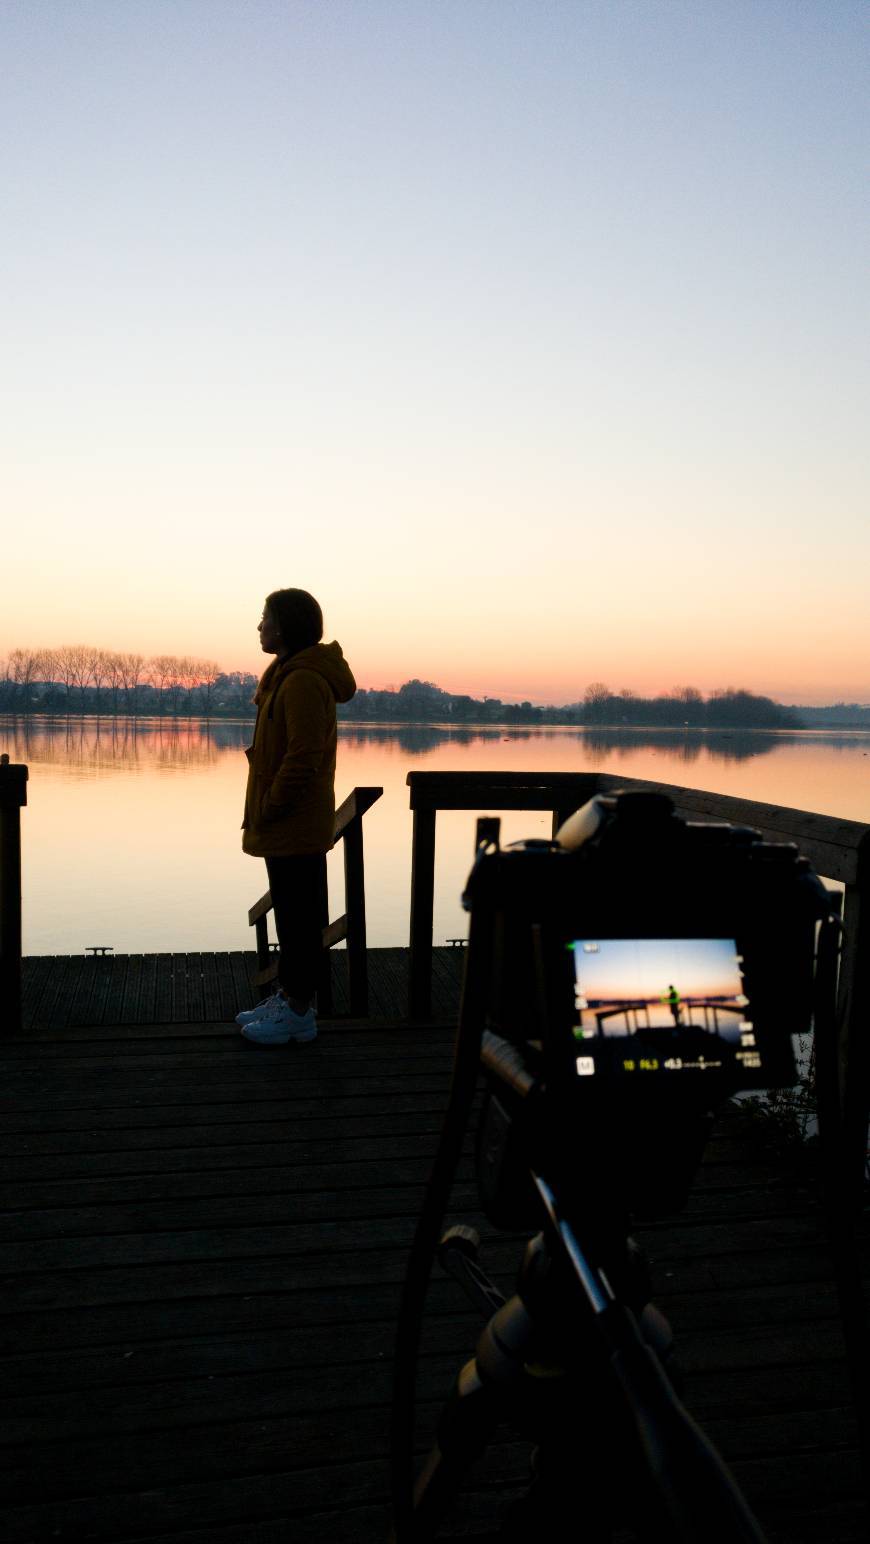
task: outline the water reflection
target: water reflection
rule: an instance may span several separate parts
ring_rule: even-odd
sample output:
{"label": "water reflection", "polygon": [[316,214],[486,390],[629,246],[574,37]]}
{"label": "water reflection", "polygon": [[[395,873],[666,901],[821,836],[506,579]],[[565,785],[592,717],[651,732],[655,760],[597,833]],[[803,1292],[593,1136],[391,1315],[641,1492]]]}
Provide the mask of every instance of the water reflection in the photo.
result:
{"label": "water reflection", "polygon": [[561,746],[572,742],[602,763],[641,750],[665,752],[669,760],[692,764],[704,753],[715,761],[738,762],[770,753],[796,737],[755,731],[704,731],[621,729],[568,729],[557,726],[537,726],[528,729],[511,726],[478,726],[463,728],[435,725],[354,725],[341,725],[342,743],[355,746],[378,745],[416,756],[423,756],[447,745],[466,747],[488,743],[536,743],[558,741]]}
{"label": "water reflection", "polygon": [[728,762],[739,762],[770,754],[795,737],[754,731],[739,731],[621,730],[593,729],[583,733],[581,737],[583,745],[602,762],[613,756],[643,750],[665,752],[669,760],[689,764],[696,762],[704,752],[710,759]]}
{"label": "water reflection", "polygon": [[[250,948],[247,909],[263,890],[261,867],[242,854],[239,833],[251,720],[0,719],[0,749],[32,769],[24,828],[26,953],[65,953],[96,941],[110,943],[119,952]],[[384,794],[365,819],[367,931],[372,947],[407,944],[412,822],[406,778],[408,771],[552,773],[601,770],[870,822],[870,736],[862,732],[794,733],[653,731],[549,726],[353,724],[340,728],[338,800],[356,786],[382,786]],[[476,811],[447,811],[438,816],[435,939],[461,936],[466,921],[459,902],[473,849]],[[543,813],[502,811],[504,840],[545,835],[549,825]],[[332,861],[333,916],[342,910],[341,852]]]}
{"label": "water reflection", "polygon": [[145,764],[174,770],[212,765],[224,751],[236,752],[250,744],[253,726],[250,722],[160,719],[156,720],[74,717],[59,720],[4,717],[0,719],[0,748],[9,754],[10,760],[35,765],[60,765],[72,773],[106,770],[135,771]]}
{"label": "water reflection", "polygon": [[[725,763],[741,763],[808,742],[843,752],[853,751],[860,732],[794,733],[753,731],[610,728],[577,729],[560,726],[472,726],[400,724],[340,724],[341,744],[358,749],[376,746],[386,753],[424,758],[445,747],[469,748],[493,744],[574,746],[602,765],[635,756],[637,752],[660,753],[672,764],[692,765],[702,757]],[[62,765],[70,770],[134,769],[143,762],[174,769],[208,766],[226,752],[237,753],[250,744],[254,728],[251,720],[155,719],[74,717],[61,719],[0,716],[0,749],[9,753],[11,761]]]}

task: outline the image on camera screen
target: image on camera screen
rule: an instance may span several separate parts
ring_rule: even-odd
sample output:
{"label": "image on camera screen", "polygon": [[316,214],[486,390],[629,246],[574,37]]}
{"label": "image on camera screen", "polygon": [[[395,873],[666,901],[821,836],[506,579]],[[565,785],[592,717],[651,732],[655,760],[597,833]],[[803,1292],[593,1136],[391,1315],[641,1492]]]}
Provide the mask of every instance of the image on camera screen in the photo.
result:
{"label": "image on camera screen", "polygon": [[576,1020],[573,1031],[577,1047],[576,1070],[580,1077],[600,1072],[634,1074],[759,1068],[761,1063],[735,939],[606,939],[573,941]]}

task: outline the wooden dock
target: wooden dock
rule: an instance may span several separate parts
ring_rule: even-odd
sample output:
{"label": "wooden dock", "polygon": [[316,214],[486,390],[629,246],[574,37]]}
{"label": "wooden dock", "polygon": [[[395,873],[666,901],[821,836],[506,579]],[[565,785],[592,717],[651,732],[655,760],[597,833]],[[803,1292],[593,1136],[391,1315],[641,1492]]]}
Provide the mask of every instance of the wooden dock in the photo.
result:
{"label": "wooden dock", "polygon": [[[326,1025],[314,1045],[266,1050],[247,1044],[228,1020],[246,989],[251,958],[163,956],[176,963],[166,978],[147,956],[27,968],[31,1029],[2,1041],[4,1239],[0,1260],[3,1321],[2,1532],[9,1544],[62,1540],[134,1544],[366,1544],[385,1540],[387,1521],[387,1413],[396,1309],[409,1244],[445,1101],[453,1041],[451,1029]],[[637,1231],[653,1261],[655,1295],[676,1329],[688,1403],[729,1461],[775,1544],[856,1544],[867,1536],[837,1310],[813,1173],[778,1159],[761,1145],[759,1123],[729,1115],[720,1122],[689,1206],[679,1217]],[[452,1281],[436,1279],[430,1293],[420,1372],[420,1441],[425,1443],[454,1375],[474,1347],[479,1322]],[[499,1514],[525,1475],[526,1449],[505,1438],[476,1471],[446,1531],[493,1539]],[[479,1224],[488,1261],[504,1285],[512,1281],[520,1246],[481,1223],[469,1158],[457,1174],[449,1220]],[[370,985],[386,1020],[406,988],[397,951],[374,951]],[[460,951],[443,950],[445,991],[457,980]]]}
{"label": "wooden dock", "polygon": [[[237,1013],[250,1007],[272,988],[257,988],[255,981],[258,965],[256,952],[172,953],[141,955],[71,955],[26,957],[23,962],[22,1018],[26,1030],[54,1032],[79,1027],[231,1022]],[[368,949],[369,1023],[392,1024],[406,1021],[409,956],[405,948]],[[456,1021],[465,951],[459,946],[433,949],[432,1016],[439,1022]],[[330,950],[334,1011],[338,1018],[349,1015],[350,999],[346,951]]]}

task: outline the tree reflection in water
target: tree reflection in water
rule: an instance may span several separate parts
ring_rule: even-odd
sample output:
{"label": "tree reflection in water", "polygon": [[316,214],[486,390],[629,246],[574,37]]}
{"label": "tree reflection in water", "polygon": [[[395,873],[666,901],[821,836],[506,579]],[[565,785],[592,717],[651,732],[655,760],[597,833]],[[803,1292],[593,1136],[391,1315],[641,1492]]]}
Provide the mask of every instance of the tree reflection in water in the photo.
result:
{"label": "tree reflection in water", "polygon": [[342,724],[339,730],[342,742],[362,747],[369,744],[395,748],[399,751],[416,756],[425,755],[449,744],[465,747],[484,744],[558,741],[562,745],[575,741],[579,749],[589,752],[601,763],[616,755],[645,750],[665,752],[669,760],[692,764],[705,752],[711,758],[727,762],[738,762],[770,754],[774,749],[801,737],[787,734],[752,731],[728,731],[608,729],[568,729],[544,725],[529,729],[512,726],[465,726],[461,728],[433,725],[356,725]]}
{"label": "tree reflection in water", "polygon": [[[452,744],[459,748],[506,743],[541,746],[540,766],[547,767],[546,742],[563,747],[572,744],[601,764],[643,751],[661,754],[667,762],[691,765],[703,757],[726,763],[745,762],[806,741],[806,734],[779,731],[606,728],[571,729],[559,726],[392,724],[344,724],[338,725],[341,743],[361,749],[369,745],[417,759]],[[251,743],[254,724],[249,720],[102,718],[77,717],[58,719],[0,716],[0,741],[13,762],[63,765],[69,768],[134,767],[143,760],[168,767],[207,766],[225,753],[238,753]],[[855,742],[853,734],[812,734],[814,744],[842,750]]]}

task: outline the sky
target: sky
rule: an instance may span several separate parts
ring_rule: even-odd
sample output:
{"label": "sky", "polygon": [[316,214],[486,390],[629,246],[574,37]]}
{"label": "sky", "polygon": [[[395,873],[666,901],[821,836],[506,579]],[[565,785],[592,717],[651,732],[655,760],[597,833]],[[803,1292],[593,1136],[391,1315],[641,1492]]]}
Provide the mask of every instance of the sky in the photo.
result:
{"label": "sky", "polygon": [[742,992],[742,982],[733,939],[667,939],[663,940],[605,939],[599,942],[575,945],[575,966],[578,988],[584,996],[596,1002],[629,998],[661,999],[673,985],[682,997],[735,997]]}
{"label": "sky", "polygon": [[643,693],[739,685],[789,702],[870,701],[868,458],[867,197],[870,8],[859,0],[262,0],[0,0],[0,200],[0,512],[5,530],[0,650],[71,642],[213,657],[226,669],[262,669],[255,628],[268,591],[292,584],[315,593],[362,686],[381,687],[419,676],[452,691],[542,702],[576,701],[593,680]]}

